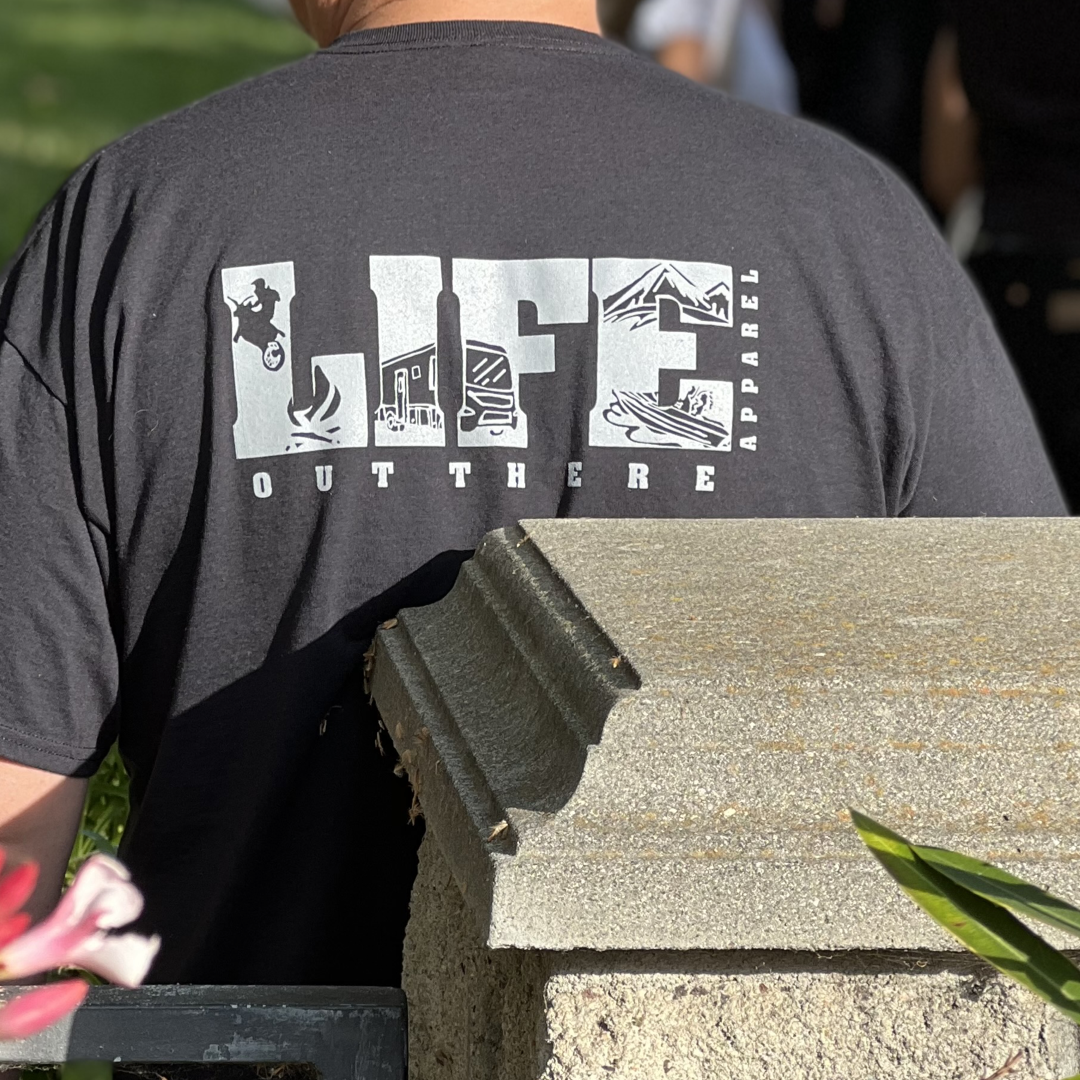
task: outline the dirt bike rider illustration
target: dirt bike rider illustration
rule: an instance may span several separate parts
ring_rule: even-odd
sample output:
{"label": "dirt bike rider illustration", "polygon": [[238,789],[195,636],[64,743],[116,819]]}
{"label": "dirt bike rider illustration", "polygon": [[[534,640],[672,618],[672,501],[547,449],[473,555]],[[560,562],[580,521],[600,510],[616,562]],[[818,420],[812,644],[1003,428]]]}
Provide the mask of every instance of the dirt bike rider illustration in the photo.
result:
{"label": "dirt bike rider illustration", "polygon": [[252,284],[253,294],[240,301],[230,299],[237,319],[237,327],[233,341],[245,340],[260,349],[264,366],[271,371],[278,371],[284,363],[285,355],[280,339],[284,336],[283,332],[273,324],[272,320],[281,296],[276,290],[268,286],[263,278],[258,278]]}

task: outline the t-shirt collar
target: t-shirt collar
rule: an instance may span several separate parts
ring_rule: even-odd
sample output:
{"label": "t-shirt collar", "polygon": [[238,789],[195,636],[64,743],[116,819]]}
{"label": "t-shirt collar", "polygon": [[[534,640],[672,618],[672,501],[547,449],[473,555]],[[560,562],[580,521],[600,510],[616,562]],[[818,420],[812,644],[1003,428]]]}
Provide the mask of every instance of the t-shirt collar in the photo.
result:
{"label": "t-shirt collar", "polygon": [[503,43],[522,46],[559,47],[576,50],[625,51],[622,47],[606,40],[595,34],[558,24],[517,21],[458,20],[407,24],[357,31],[344,35],[327,48],[325,52],[352,52],[392,48],[429,47],[436,45],[458,45]]}

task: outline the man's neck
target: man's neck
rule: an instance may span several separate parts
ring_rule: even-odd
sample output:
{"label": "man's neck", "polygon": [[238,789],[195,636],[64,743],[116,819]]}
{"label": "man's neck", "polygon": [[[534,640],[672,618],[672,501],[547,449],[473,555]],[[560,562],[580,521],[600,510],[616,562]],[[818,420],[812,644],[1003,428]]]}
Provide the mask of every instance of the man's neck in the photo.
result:
{"label": "man's neck", "polygon": [[342,24],[342,33],[372,28],[434,21],[465,20],[497,21],[510,19],[561,25],[600,34],[595,0],[358,0]]}

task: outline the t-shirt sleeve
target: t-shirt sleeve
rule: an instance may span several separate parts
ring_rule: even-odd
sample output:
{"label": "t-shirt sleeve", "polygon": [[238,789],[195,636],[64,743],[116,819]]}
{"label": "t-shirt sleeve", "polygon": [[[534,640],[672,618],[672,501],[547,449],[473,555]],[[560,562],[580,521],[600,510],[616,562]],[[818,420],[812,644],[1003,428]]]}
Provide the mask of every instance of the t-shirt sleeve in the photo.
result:
{"label": "t-shirt sleeve", "polygon": [[972,292],[962,307],[955,333],[949,335],[935,359],[934,379],[924,423],[924,437],[912,485],[913,495],[904,512],[910,516],[1060,516],[1067,511],[1031,412],[1010,362],[991,321],[967,280],[957,281],[957,291]]}
{"label": "t-shirt sleeve", "polygon": [[99,304],[109,282],[101,255],[110,232],[105,210],[117,204],[113,191],[97,192],[95,160],[75,174],[44,213],[0,283],[0,757],[55,773],[82,777],[93,773],[116,733],[119,714],[119,661],[114,624],[111,489],[111,390],[109,322]]}
{"label": "t-shirt sleeve", "polygon": [[12,344],[0,336],[0,640],[0,757],[44,770],[74,776],[89,775],[96,768],[112,734],[110,722],[118,700],[117,655],[107,600],[108,543],[101,529],[84,515],[74,463],[73,428],[67,406],[43,383]]}
{"label": "t-shirt sleeve", "polygon": [[896,226],[872,272],[894,304],[886,378],[893,388],[889,395],[892,411],[889,430],[904,433],[887,451],[898,463],[901,490],[896,511],[905,516],[1059,516],[1068,512],[1040,436],[1012,365],[985,306],[964,268],[957,262],[917,199],[899,180],[878,167],[894,200]]}

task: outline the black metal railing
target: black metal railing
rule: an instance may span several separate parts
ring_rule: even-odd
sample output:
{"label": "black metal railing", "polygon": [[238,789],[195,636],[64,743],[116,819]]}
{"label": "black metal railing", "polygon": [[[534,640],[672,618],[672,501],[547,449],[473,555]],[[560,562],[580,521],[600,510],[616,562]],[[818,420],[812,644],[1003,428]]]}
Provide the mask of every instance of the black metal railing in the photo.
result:
{"label": "black metal railing", "polygon": [[[112,1062],[117,1074],[158,1075],[170,1080],[168,1065],[178,1066],[177,1075],[190,1079],[201,1074],[189,1067],[204,1066],[207,1079],[226,1065],[248,1064],[262,1066],[254,1075],[271,1077],[311,1075],[312,1069],[324,1080],[407,1080],[406,1006],[403,992],[395,989],[302,987],[298,988],[153,986],[133,991],[102,987],[91,989],[86,1002],[72,1017],[31,1039],[0,1045],[0,1066],[50,1065],[79,1060]],[[0,995],[0,999],[17,991],[9,986]]]}

